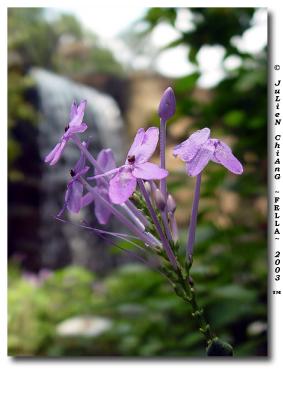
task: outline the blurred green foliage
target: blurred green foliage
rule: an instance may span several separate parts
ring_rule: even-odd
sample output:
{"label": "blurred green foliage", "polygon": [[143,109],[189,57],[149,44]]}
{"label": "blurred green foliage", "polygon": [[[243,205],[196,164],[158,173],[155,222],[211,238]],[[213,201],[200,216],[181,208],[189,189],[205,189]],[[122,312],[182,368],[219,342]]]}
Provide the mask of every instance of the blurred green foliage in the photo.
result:
{"label": "blurred green foliage", "polygon": [[[43,281],[38,283],[19,275],[14,269],[9,281],[9,355],[64,356],[165,356],[169,357],[186,356],[204,357],[203,337],[196,330],[190,314],[189,306],[177,297],[165,279],[155,271],[147,268],[143,265],[131,264],[123,267],[103,280],[95,278],[92,273],[82,268],[73,266],[55,272]],[[193,276],[197,277],[201,303],[206,306],[206,314],[213,323],[214,329],[220,333],[222,338],[230,340],[235,346],[236,356],[265,355],[265,330],[249,333],[249,325],[255,321],[262,321],[265,310],[258,297],[258,288],[245,288],[240,284],[228,282],[228,279],[218,278],[221,273],[216,263],[209,266],[195,264]],[[71,317],[85,315],[110,319],[112,323],[111,328],[100,335],[93,337],[84,335],[81,331],[73,336],[59,336],[56,330],[57,324]]]}
{"label": "blurred green foliage", "polygon": [[16,163],[17,159],[22,155],[21,143],[15,139],[13,133],[15,129],[19,129],[23,124],[28,124],[33,125],[37,123],[37,113],[36,111],[30,102],[26,101],[25,96],[26,91],[32,87],[33,83],[29,76],[22,76],[22,74],[15,70],[11,70],[8,75],[8,108],[9,110],[8,117],[8,176],[10,181],[17,181],[23,178],[22,172],[17,168]]}
{"label": "blurred green foliage", "polygon": [[[193,16],[193,30],[179,31],[180,37],[165,47],[170,48],[185,44],[189,45],[189,60],[195,63],[197,62],[197,54],[204,45],[220,45],[224,47],[227,55],[234,54],[240,54],[239,50],[231,42],[231,38],[235,36],[241,36],[251,25],[251,19],[255,10],[254,8],[226,8],[221,7],[201,8],[196,7],[189,9]],[[168,23],[176,29],[176,22],[180,8],[153,8],[149,9],[144,19],[148,25],[145,32],[151,32],[156,26],[162,22]]]}

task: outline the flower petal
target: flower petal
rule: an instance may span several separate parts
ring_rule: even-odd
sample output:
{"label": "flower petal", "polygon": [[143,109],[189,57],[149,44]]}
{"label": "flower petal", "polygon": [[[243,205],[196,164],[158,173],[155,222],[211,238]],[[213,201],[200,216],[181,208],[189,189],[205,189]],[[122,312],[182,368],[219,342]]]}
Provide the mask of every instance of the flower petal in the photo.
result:
{"label": "flower petal", "polygon": [[53,159],[58,151],[61,143],[57,143],[56,145],[51,151],[45,158],[44,160],[46,163],[50,163]]}
{"label": "flower petal", "polygon": [[81,206],[79,207],[83,208],[87,206],[93,202],[94,200],[94,198],[91,192],[89,192],[85,194],[81,199]]}
{"label": "flower petal", "polygon": [[210,133],[210,129],[208,128],[204,128],[200,130],[199,130],[194,133],[186,140],[180,144],[176,146],[175,147],[173,153],[174,156],[179,156],[183,161],[187,162],[192,160],[195,156],[199,150],[202,145],[209,139]]}
{"label": "flower petal", "polygon": [[65,201],[67,205],[68,210],[71,212],[77,213],[80,211],[81,207],[81,200],[83,192],[83,187],[82,183],[76,180],[74,180],[68,185],[68,189],[67,189],[65,197]]}
{"label": "flower petal", "polygon": [[[95,201],[95,215],[99,223],[103,225],[108,223],[110,217],[112,213],[111,212],[108,208],[106,208],[103,202],[97,197]],[[99,191],[100,195],[104,197],[105,199],[109,201],[109,197],[107,192],[105,189],[105,193],[101,193],[103,192],[100,190]]]}
{"label": "flower petal", "polygon": [[61,156],[64,149],[66,145],[67,141],[68,140],[61,140],[53,149],[50,153],[46,156],[44,161],[50,164],[51,165],[55,165],[58,161]]}
{"label": "flower petal", "polygon": [[69,137],[74,133],[82,133],[88,128],[87,124],[83,123],[79,124],[81,125],[75,125],[69,126],[69,128],[64,135],[65,137]]}
{"label": "flower petal", "polygon": [[89,169],[89,166],[85,166],[85,167],[78,171],[74,177],[74,179],[77,179],[87,173]]}
{"label": "flower petal", "polygon": [[128,153],[128,157],[135,155],[135,162],[139,164],[139,163],[143,163],[147,161],[151,157],[155,150],[158,142],[159,136],[159,132],[158,128],[154,127],[150,127],[146,132],[140,129],[137,134],[133,144],[130,149]]}
{"label": "flower petal", "polygon": [[[76,174],[82,171],[85,167],[86,159],[84,154],[81,150],[80,155],[80,157],[73,169],[73,170],[75,173]],[[86,149],[87,146],[85,142],[82,142],[82,147],[83,145]]]}
{"label": "flower petal", "polygon": [[[116,163],[114,157],[114,155],[111,149],[102,149],[99,153],[97,157],[97,162],[103,172],[106,172],[111,170],[115,168],[116,167]],[[99,174],[101,172],[95,170],[95,174]]]}
{"label": "flower petal", "polygon": [[243,167],[239,160],[233,155],[231,150],[229,146],[227,146],[224,142],[220,141],[219,142],[216,146],[216,148],[214,154],[213,161],[215,161],[221,164],[234,174],[242,174],[243,172]]}
{"label": "flower petal", "polygon": [[136,153],[137,148],[141,145],[145,134],[145,130],[142,128],[138,129],[138,130],[131,147],[130,148],[128,154],[128,156],[135,155]]}
{"label": "flower petal", "polygon": [[[84,118],[84,113],[87,101],[85,100],[84,100],[80,102],[80,103],[77,107],[76,113],[75,114],[69,123],[69,126],[78,126],[82,124],[83,116]],[[74,111],[73,109],[72,111]]]}
{"label": "flower petal", "polygon": [[132,173],[134,177],[143,179],[148,180],[157,179],[161,179],[165,178],[168,174],[168,170],[167,172],[166,170],[161,168],[155,164],[148,162],[146,162],[141,164],[135,165],[135,167]]}
{"label": "flower petal", "polygon": [[136,182],[137,184],[136,178],[132,175],[131,171],[123,170],[117,173],[109,182],[109,196],[111,201],[115,204],[120,204],[125,202],[131,196],[134,191],[136,187]]}
{"label": "flower petal", "polygon": [[71,106],[70,115],[70,121],[73,120],[74,116],[75,117],[77,113],[77,106],[78,108],[76,101],[74,100]]}
{"label": "flower petal", "polygon": [[194,158],[186,163],[186,168],[188,175],[192,176],[196,176],[197,175],[201,172],[211,159],[213,155],[215,149],[213,145],[214,144],[207,143],[201,147],[197,153]]}

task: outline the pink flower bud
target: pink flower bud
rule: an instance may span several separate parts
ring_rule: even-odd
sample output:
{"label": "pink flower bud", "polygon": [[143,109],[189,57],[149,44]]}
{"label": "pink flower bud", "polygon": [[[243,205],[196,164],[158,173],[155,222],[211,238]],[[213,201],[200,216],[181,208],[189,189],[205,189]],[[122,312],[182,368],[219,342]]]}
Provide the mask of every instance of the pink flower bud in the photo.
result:
{"label": "pink flower bud", "polygon": [[176,107],[176,102],[174,93],[171,87],[168,87],[163,94],[163,95],[160,102],[158,112],[159,115],[163,120],[167,120],[172,117],[175,113]]}
{"label": "pink flower bud", "polygon": [[169,219],[172,235],[172,237],[175,244],[177,243],[179,238],[178,231],[177,223],[174,214],[171,212],[168,213]]}
{"label": "pink flower bud", "polygon": [[174,199],[171,194],[169,194],[167,199],[167,203],[168,211],[174,213],[176,209],[176,203]]}
{"label": "pink flower bud", "polygon": [[159,189],[156,189],[154,193],[154,196],[155,202],[160,211],[164,211],[165,207],[166,207],[166,203],[165,199],[163,195]]}
{"label": "pink flower bud", "polygon": [[151,186],[149,182],[147,181],[143,183],[145,184],[144,185],[146,190],[149,195],[151,194]]}

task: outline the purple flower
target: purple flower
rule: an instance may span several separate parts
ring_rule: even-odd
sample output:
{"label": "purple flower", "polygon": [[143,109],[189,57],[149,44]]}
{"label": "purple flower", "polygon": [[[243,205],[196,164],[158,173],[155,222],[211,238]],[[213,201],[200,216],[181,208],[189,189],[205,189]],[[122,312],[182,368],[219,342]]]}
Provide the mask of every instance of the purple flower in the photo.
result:
{"label": "purple flower", "polygon": [[128,153],[125,165],[120,168],[118,173],[110,180],[109,187],[109,196],[111,201],[115,204],[120,204],[125,202],[132,194],[136,188],[137,180],[140,178],[145,180],[162,179],[168,175],[167,171],[148,161],[156,149],[159,137],[159,130],[155,127],[151,127],[145,132],[143,128],[139,129],[132,145]]}
{"label": "purple flower", "polygon": [[[95,169],[95,173],[102,171],[107,172],[113,170],[116,166],[116,165],[113,153],[111,149],[104,149],[100,151],[97,157],[97,163],[99,170]],[[95,215],[100,224],[107,224],[109,220],[111,213],[110,209],[105,207],[105,206],[98,196],[95,200]],[[96,179],[97,184],[96,189],[101,196],[109,202],[108,185],[107,181],[101,177]],[[81,207],[84,207],[90,204],[94,199],[92,192],[88,192],[82,199]]]}
{"label": "purple flower", "polygon": [[62,136],[59,143],[55,146],[53,150],[45,157],[45,162],[51,165],[55,165],[58,161],[67,143],[72,137],[73,133],[80,133],[84,132],[87,128],[86,124],[82,122],[84,116],[84,112],[86,104],[86,100],[83,100],[78,106],[75,101],[74,101],[71,107],[70,116],[70,120],[69,124],[65,128],[65,132]]}
{"label": "purple flower", "polygon": [[176,107],[176,102],[174,93],[171,87],[168,87],[164,92],[159,105],[158,112],[159,116],[165,121],[172,117],[175,113]]}
{"label": "purple flower", "polygon": [[232,153],[230,147],[220,140],[216,139],[210,139],[210,129],[204,128],[194,133],[186,140],[174,148],[173,156],[179,156],[181,160],[185,161],[188,175],[193,176],[200,174],[200,173],[208,163],[211,160],[217,163],[221,164],[234,174],[243,174],[243,168],[240,162]]}
{"label": "purple flower", "polygon": [[[70,174],[72,178],[68,183],[66,192],[65,197],[65,202],[63,208],[59,213],[58,216],[60,216],[66,208],[71,212],[78,213],[82,207],[83,189],[83,185],[80,179],[80,177],[84,175],[89,169],[89,167],[85,165],[85,155],[81,152],[80,157],[74,168],[70,170]],[[85,141],[81,145],[86,146]]]}

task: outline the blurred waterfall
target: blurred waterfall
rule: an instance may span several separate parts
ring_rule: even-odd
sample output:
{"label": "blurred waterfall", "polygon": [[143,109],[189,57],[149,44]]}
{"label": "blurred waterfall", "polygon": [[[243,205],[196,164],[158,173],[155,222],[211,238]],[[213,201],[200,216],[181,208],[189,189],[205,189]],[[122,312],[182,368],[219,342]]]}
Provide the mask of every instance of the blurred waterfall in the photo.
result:
{"label": "blurred waterfall", "polygon": [[[64,127],[69,120],[70,105],[74,99],[78,102],[84,99],[88,100],[84,120],[89,128],[85,133],[81,134],[84,140],[89,139],[90,143],[89,149],[95,156],[101,148],[111,147],[114,152],[117,164],[123,159],[123,139],[122,134],[123,124],[118,106],[112,98],[86,86],[72,82],[68,79],[45,70],[36,68],[31,70],[31,77],[35,81],[38,98],[39,116],[39,130],[37,139],[40,159],[42,163],[40,189],[39,231],[41,259],[41,267],[48,268],[60,267],[70,263],[74,264],[85,265],[95,270],[111,268],[116,261],[108,252],[105,241],[80,228],[68,223],[60,223],[53,218],[61,208],[64,200],[66,185],[69,178],[69,171],[77,161],[79,152],[75,145],[69,143],[63,154],[63,158],[53,168],[43,162],[44,158],[55,145],[64,131]],[[91,205],[88,211],[83,211],[83,218],[94,221]],[[66,213],[65,217],[74,222],[79,222],[77,215]]]}

